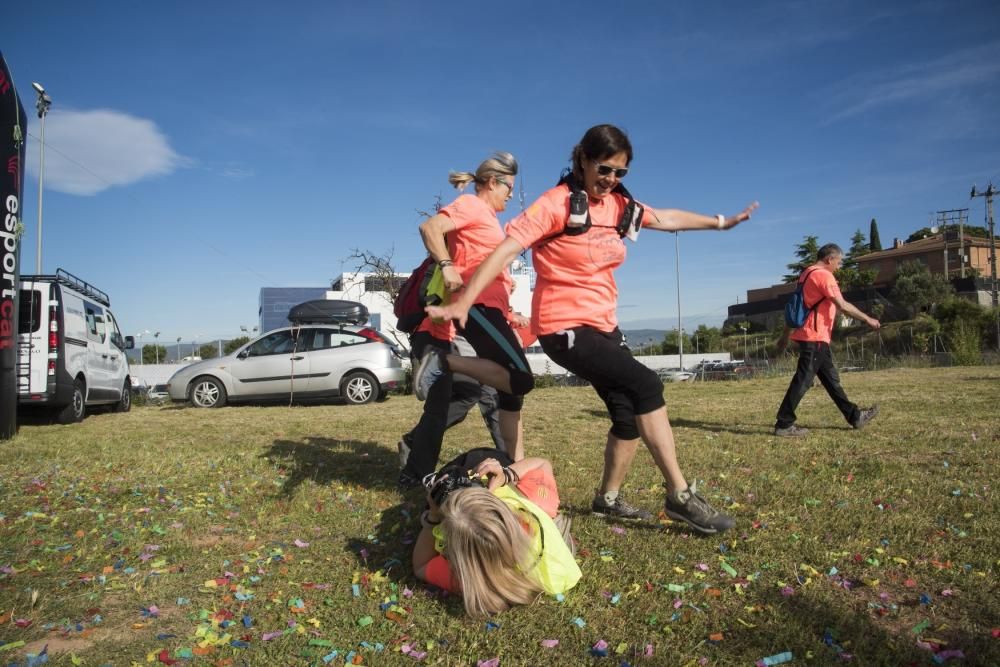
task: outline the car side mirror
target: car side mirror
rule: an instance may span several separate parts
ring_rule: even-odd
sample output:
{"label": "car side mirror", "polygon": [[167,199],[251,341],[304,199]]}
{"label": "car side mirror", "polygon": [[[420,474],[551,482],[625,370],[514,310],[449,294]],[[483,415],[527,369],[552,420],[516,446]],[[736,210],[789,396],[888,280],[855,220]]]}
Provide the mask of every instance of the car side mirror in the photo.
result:
{"label": "car side mirror", "polygon": [[135,345],[135,341],[133,336],[126,336],[124,339],[125,347],[123,348],[127,350],[134,349]]}
{"label": "car side mirror", "polygon": [[238,359],[246,359],[249,355],[249,349],[243,349],[237,356]]}

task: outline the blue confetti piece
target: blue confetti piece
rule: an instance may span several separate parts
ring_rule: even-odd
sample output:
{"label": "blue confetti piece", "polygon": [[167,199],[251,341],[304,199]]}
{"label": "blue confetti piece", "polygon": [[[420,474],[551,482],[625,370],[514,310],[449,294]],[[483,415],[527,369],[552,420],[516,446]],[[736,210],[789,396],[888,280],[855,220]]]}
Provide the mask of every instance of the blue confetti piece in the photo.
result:
{"label": "blue confetti piece", "polygon": [[331,662],[336,658],[338,654],[338,650],[333,650],[332,652],[322,657],[323,663],[327,664]]}
{"label": "blue confetti piece", "polygon": [[158,634],[156,639],[161,641],[173,638],[175,638],[178,636],[175,634],[170,634],[165,633],[161,634]]}
{"label": "blue confetti piece", "polygon": [[176,603],[178,606],[182,606],[190,604],[190,600],[186,598],[182,597],[178,597]]}
{"label": "blue confetti piece", "polygon": [[757,661],[758,666],[772,667],[772,666],[791,662],[793,658],[792,652],[787,651],[774,655],[765,657]]}
{"label": "blue confetti piece", "polygon": [[229,645],[235,648],[249,648],[250,644],[248,642],[240,640],[232,640]]}
{"label": "blue confetti piece", "polygon": [[555,597],[556,601],[561,602],[565,601],[565,595],[562,593],[558,593]]}
{"label": "blue confetti piece", "polygon": [[576,625],[580,628],[584,628],[586,626],[586,622],[580,617],[577,617],[572,620],[572,623]]}
{"label": "blue confetti piece", "polygon": [[498,629],[499,629],[500,625],[493,622],[487,622],[485,628],[487,632],[492,631]]}
{"label": "blue confetti piece", "polygon": [[353,597],[359,597],[360,595],[360,588],[358,584],[352,584],[352,591]]}
{"label": "blue confetti piece", "polygon": [[924,593],[926,594],[921,594],[920,599],[920,603],[925,605],[930,603],[931,602],[931,598],[928,594]]}
{"label": "blue confetti piece", "polygon": [[252,618],[250,615],[244,615],[242,618],[242,622],[245,628],[251,628],[253,623]]}

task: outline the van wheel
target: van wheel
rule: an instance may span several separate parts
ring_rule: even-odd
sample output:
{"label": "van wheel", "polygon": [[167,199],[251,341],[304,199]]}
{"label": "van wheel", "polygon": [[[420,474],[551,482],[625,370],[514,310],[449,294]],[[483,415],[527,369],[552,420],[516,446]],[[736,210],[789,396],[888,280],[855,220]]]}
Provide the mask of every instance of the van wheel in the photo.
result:
{"label": "van wheel", "polygon": [[224,406],[227,400],[227,394],[224,386],[218,379],[208,376],[203,376],[196,379],[192,384],[190,395],[190,399],[194,406],[201,408],[216,408]]}
{"label": "van wheel", "polygon": [[118,413],[129,412],[131,407],[131,386],[130,381],[126,378],[122,390],[121,400],[113,406],[112,411]]}
{"label": "van wheel", "polygon": [[363,371],[357,371],[349,374],[341,381],[341,393],[348,403],[353,404],[363,404],[372,402],[378,398],[380,390],[377,380],[368,373]]}
{"label": "van wheel", "polygon": [[56,419],[59,424],[67,424],[76,423],[82,421],[85,415],[85,386],[83,382],[78,380],[74,380],[71,401],[57,413]]}

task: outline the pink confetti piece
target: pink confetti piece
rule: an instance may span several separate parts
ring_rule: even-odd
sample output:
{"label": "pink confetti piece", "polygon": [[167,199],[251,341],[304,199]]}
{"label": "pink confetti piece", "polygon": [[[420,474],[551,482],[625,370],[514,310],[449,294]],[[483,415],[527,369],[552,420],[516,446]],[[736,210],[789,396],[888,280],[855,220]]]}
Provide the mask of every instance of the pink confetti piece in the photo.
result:
{"label": "pink confetti piece", "polygon": [[559,639],[545,639],[540,641],[541,647],[548,648],[554,648],[559,645]]}
{"label": "pink confetti piece", "polygon": [[295,546],[301,548],[305,548],[309,546],[309,543],[303,541],[299,539],[295,539],[293,543]]}
{"label": "pink confetti piece", "polygon": [[159,611],[160,611],[156,605],[151,605],[148,609],[149,616],[158,617]]}
{"label": "pink confetti piece", "polygon": [[644,657],[652,657],[654,654],[654,648],[652,644],[648,644],[645,646],[644,653]]}
{"label": "pink confetti piece", "polygon": [[408,587],[404,586],[404,588],[402,592],[402,595],[406,598],[411,598],[413,595],[413,590],[409,589]]}
{"label": "pink confetti piece", "polygon": [[479,660],[477,663],[477,667],[499,667],[499,657],[495,657],[487,660]]}
{"label": "pink confetti piece", "polygon": [[709,570],[709,566],[707,564],[703,563],[698,563],[695,567],[699,570],[703,571],[707,571]]}
{"label": "pink confetti piece", "polygon": [[675,599],[673,603],[673,608],[677,609],[681,607],[685,603],[680,599]]}
{"label": "pink confetti piece", "polygon": [[795,589],[790,586],[785,586],[781,591],[782,597],[789,597],[795,595]]}
{"label": "pink confetti piece", "polygon": [[262,641],[270,641],[278,637],[283,635],[283,631],[278,631],[276,632],[270,632],[262,634]]}
{"label": "pink confetti piece", "polygon": [[625,529],[618,526],[614,526],[610,528],[615,534],[622,535],[626,533]]}
{"label": "pink confetti piece", "polygon": [[607,649],[609,645],[606,641],[602,639],[597,642],[592,647],[597,650],[602,650]]}
{"label": "pink confetti piece", "polygon": [[946,597],[950,597],[954,595],[954,591],[951,589],[945,589],[941,591],[941,596]]}

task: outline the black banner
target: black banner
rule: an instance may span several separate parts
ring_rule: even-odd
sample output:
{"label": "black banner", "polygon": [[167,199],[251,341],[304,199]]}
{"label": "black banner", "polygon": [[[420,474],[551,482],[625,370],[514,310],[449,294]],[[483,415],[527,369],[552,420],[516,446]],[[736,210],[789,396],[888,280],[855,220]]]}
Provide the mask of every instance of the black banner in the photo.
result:
{"label": "black banner", "polygon": [[19,242],[22,233],[21,212],[24,172],[25,142],[27,135],[27,120],[6,61],[0,52],[0,153],[5,169],[0,175],[0,200],[3,206],[3,223],[0,227],[0,440],[12,439],[17,429],[17,383],[16,376],[18,327]]}

